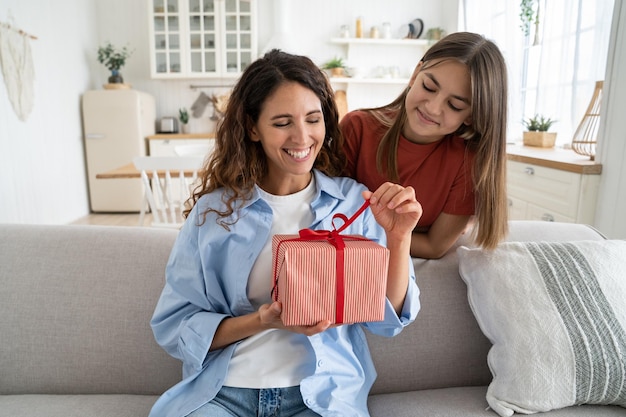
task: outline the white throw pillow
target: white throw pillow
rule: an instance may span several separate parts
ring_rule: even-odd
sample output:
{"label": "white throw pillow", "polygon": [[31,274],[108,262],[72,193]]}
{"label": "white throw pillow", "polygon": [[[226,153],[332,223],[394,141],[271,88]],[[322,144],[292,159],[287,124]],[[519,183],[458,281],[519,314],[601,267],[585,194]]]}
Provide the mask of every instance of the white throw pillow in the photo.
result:
{"label": "white throw pillow", "polygon": [[626,407],[626,241],[604,240],[560,243],[554,242],[505,242],[492,251],[462,247],[458,249],[460,275],[468,286],[469,303],[483,332],[493,345],[488,354],[488,362],[493,378],[487,392],[487,401],[492,409],[501,416],[510,416],[515,412],[527,414],[583,404],[611,404]]}

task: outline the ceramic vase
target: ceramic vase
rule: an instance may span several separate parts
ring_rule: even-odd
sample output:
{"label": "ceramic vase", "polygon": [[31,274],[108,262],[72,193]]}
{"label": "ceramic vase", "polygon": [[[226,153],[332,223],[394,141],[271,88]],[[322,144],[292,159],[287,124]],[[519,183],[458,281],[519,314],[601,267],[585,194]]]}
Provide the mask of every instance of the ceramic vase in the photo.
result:
{"label": "ceramic vase", "polygon": [[108,81],[110,84],[114,84],[123,83],[124,81],[122,76],[119,72],[118,70],[112,70],[112,74],[111,75],[108,79]]}

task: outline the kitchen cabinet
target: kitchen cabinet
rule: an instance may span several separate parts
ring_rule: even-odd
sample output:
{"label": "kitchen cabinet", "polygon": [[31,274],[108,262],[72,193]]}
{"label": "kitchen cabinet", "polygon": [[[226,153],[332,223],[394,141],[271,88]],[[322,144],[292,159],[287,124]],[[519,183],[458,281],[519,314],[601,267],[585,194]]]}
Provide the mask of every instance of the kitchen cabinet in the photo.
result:
{"label": "kitchen cabinet", "polygon": [[237,78],[246,67],[257,58],[257,0],[149,0],[150,60],[152,78]]}
{"label": "kitchen cabinet", "polygon": [[537,220],[593,224],[602,166],[569,150],[548,148],[535,148],[512,144],[507,150],[507,187],[509,210],[509,219],[514,220]]}
{"label": "kitchen cabinet", "polygon": [[179,146],[196,145],[207,145],[212,148],[214,140],[214,134],[210,133],[204,134],[157,134],[146,137],[148,155],[153,156],[177,156],[175,148]]}
{"label": "kitchen cabinet", "polygon": [[[208,133],[204,134],[157,134],[146,137],[148,155],[153,156],[180,156],[176,151],[176,147],[186,147],[184,146],[196,147],[196,145],[206,145],[212,150],[215,137],[213,133]],[[172,181],[170,192],[175,196],[181,195],[181,184],[177,181]],[[190,194],[194,186],[191,186],[189,192]],[[205,150],[200,152],[206,152]]]}
{"label": "kitchen cabinet", "polygon": [[359,108],[379,106],[389,103],[399,95],[407,86],[411,75],[417,64],[432,42],[427,40],[417,39],[346,38],[332,38],[330,42],[343,48],[345,59],[348,66],[349,77],[331,77],[330,80],[335,90],[346,90],[349,111]]}

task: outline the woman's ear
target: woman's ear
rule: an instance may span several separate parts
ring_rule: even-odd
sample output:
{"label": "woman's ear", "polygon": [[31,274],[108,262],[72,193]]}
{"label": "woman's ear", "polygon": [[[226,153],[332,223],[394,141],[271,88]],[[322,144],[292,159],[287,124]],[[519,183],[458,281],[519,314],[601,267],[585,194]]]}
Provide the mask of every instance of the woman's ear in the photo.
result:
{"label": "woman's ear", "polygon": [[259,135],[254,125],[253,125],[247,129],[251,140],[254,142],[259,142],[260,140]]}
{"label": "woman's ear", "polygon": [[468,125],[466,126],[471,126],[473,122],[473,120],[471,116],[469,116],[464,120],[463,124]]}

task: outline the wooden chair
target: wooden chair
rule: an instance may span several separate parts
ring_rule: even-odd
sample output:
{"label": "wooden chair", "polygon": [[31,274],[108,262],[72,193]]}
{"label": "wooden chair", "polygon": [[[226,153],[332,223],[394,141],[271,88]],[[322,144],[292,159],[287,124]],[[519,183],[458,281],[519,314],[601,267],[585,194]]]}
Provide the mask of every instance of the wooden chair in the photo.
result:
{"label": "wooden chair", "polygon": [[140,213],[139,225],[143,227],[146,209],[149,208],[153,217],[151,226],[158,227],[180,228],[184,221],[182,214],[184,203],[188,199],[198,177],[198,171],[202,168],[204,156],[174,156],[170,157],[146,156],[140,156],[133,159],[134,166],[141,172],[141,177],[144,188],[145,200]]}

